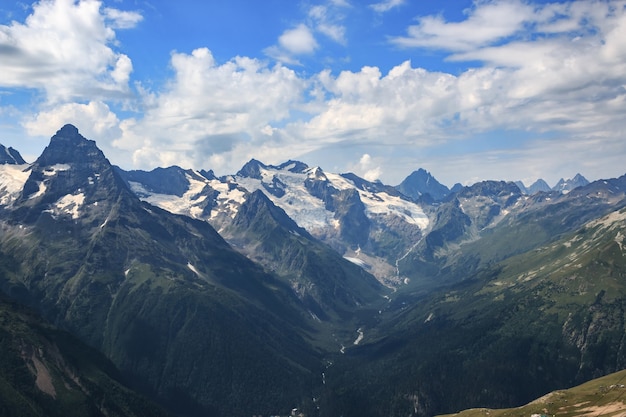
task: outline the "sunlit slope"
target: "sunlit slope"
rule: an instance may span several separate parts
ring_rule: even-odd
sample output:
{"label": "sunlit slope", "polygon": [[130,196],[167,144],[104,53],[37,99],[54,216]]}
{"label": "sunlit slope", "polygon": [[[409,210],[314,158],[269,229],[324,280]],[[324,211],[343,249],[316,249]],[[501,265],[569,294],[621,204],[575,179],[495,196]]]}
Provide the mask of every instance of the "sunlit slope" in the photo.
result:
{"label": "sunlit slope", "polygon": [[524,406],[511,409],[488,409],[484,408],[465,410],[458,413],[445,415],[445,417],[482,417],[486,416],[493,417],[510,417],[540,415],[569,417],[588,416],[616,417],[626,415],[626,371],[620,371],[603,377],[595,379],[576,387],[570,389],[554,391]]}

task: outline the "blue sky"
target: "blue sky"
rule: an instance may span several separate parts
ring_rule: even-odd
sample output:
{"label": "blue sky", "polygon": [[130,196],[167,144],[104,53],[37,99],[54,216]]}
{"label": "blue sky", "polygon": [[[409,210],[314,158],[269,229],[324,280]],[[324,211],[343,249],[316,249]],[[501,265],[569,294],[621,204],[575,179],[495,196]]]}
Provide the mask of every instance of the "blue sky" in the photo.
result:
{"label": "blue sky", "polygon": [[0,2],[0,143],[18,149],[29,162],[39,155],[51,137],[64,123],[74,123],[85,137],[95,140],[111,161],[125,169],[145,169],[174,165],[197,169],[212,169],[219,175],[234,173],[251,157],[273,165],[293,158],[332,172],[350,172],[395,186],[414,170],[423,167],[448,186],[488,179],[522,180],[528,185],[540,177],[553,186],[559,178],[572,178],[578,171],[592,180],[626,174],[626,1],[559,1],[501,0],[450,1],[418,0],[264,0],[195,1],[135,0],[42,0],[38,2]]}

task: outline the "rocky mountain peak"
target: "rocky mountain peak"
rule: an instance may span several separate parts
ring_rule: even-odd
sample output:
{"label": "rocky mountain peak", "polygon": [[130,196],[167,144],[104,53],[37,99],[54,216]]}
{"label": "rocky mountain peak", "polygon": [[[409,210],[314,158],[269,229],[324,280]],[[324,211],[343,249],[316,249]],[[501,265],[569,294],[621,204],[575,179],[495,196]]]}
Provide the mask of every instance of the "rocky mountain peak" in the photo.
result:
{"label": "rocky mountain peak", "polygon": [[0,144],[0,164],[7,164],[18,165],[27,164],[21,156],[19,152],[11,147],[7,148],[3,145]]}
{"label": "rocky mountain peak", "polygon": [[246,163],[236,174],[237,176],[249,178],[261,179],[261,169],[267,168],[265,164],[255,159],[252,159]]}
{"label": "rocky mountain peak", "polygon": [[409,175],[402,183],[395,187],[399,191],[405,195],[416,200],[421,196],[428,193],[434,200],[440,200],[446,197],[451,192],[448,188],[440,183],[427,171],[422,168],[420,168]]}
{"label": "rocky mountain peak", "polygon": [[88,211],[99,211],[121,193],[125,193],[131,200],[135,198],[119,176],[115,173],[113,167],[93,140],[89,140],[83,137],[75,126],[69,124],[64,126],[53,136],[41,155],[30,168],[30,174],[22,189],[18,204],[21,208],[16,214],[16,219],[27,222],[34,221],[42,216],[50,216],[55,219],[66,218],[74,220],[86,215]]}
{"label": "rocky mountain peak", "polygon": [[39,167],[50,166],[57,164],[105,162],[108,166],[109,164],[101,150],[97,147],[95,141],[87,139],[81,135],[76,127],[70,124],[66,124],[52,137],[49,144],[35,163]]}
{"label": "rocky mountain peak", "polygon": [[558,191],[562,193],[567,193],[572,190],[578,187],[584,186],[589,184],[589,181],[585,177],[578,173],[571,179],[564,180],[562,177],[553,188],[554,191]]}
{"label": "rocky mountain peak", "polygon": [[167,168],[156,168],[151,171],[136,170],[125,172],[124,177],[127,183],[134,182],[141,183],[144,188],[153,193],[174,195],[181,197],[189,188],[189,183],[186,171],[177,166],[172,166]]}
{"label": "rocky mountain peak", "polygon": [[328,179],[323,170],[319,167],[315,167],[308,172],[308,178],[312,180],[324,181],[328,181]]}
{"label": "rocky mountain peak", "polygon": [[529,194],[534,194],[538,192],[547,192],[551,191],[551,189],[547,183],[542,179],[538,179],[530,186],[527,188]]}
{"label": "rocky mountain peak", "polygon": [[276,167],[280,170],[286,170],[290,172],[297,173],[303,173],[309,168],[308,165],[302,162],[294,160],[289,160]]}
{"label": "rocky mountain peak", "polygon": [[[268,221],[272,221],[290,231],[295,231],[299,234],[305,236],[310,239],[308,232],[296,224],[282,209],[278,207],[260,190],[256,190],[250,194],[246,201],[242,205],[233,223],[235,226],[248,228],[253,226],[265,229],[269,227],[275,227],[267,224]],[[269,215],[269,217],[264,217],[263,214]]]}

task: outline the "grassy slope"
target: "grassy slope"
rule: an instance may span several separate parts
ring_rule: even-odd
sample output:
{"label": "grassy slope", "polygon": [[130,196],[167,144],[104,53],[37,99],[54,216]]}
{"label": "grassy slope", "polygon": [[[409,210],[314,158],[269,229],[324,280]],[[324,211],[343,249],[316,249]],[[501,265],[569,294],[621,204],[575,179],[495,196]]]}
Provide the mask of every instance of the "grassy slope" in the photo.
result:
{"label": "grassy slope", "polygon": [[555,391],[521,407],[510,409],[487,409],[483,408],[466,410],[455,414],[449,414],[441,417],[482,417],[486,416],[493,417],[507,417],[528,416],[535,414],[564,417],[591,416],[626,416],[626,369],[600,378],[595,379],[571,389]]}

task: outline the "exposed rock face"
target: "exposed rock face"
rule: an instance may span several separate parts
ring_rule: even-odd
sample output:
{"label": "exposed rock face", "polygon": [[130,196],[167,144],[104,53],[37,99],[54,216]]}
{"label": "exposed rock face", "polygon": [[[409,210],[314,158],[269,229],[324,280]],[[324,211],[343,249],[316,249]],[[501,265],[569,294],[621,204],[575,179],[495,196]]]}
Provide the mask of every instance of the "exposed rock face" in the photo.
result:
{"label": "exposed rock face", "polygon": [[7,148],[5,146],[0,144],[0,164],[9,164],[22,165],[27,163],[24,160],[21,156],[19,152],[11,147]]}
{"label": "exposed rock face", "polygon": [[571,191],[576,188],[584,186],[589,184],[589,181],[585,177],[580,174],[576,174],[575,178],[565,180],[561,178],[558,182],[553,188],[554,191],[558,191],[562,193],[567,193]]}
{"label": "exposed rock face", "polygon": [[451,192],[448,188],[440,183],[428,172],[421,168],[420,169],[412,173],[400,184],[396,188],[405,195],[416,200],[422,196],[428,194],[436,201],[442,200]]}

